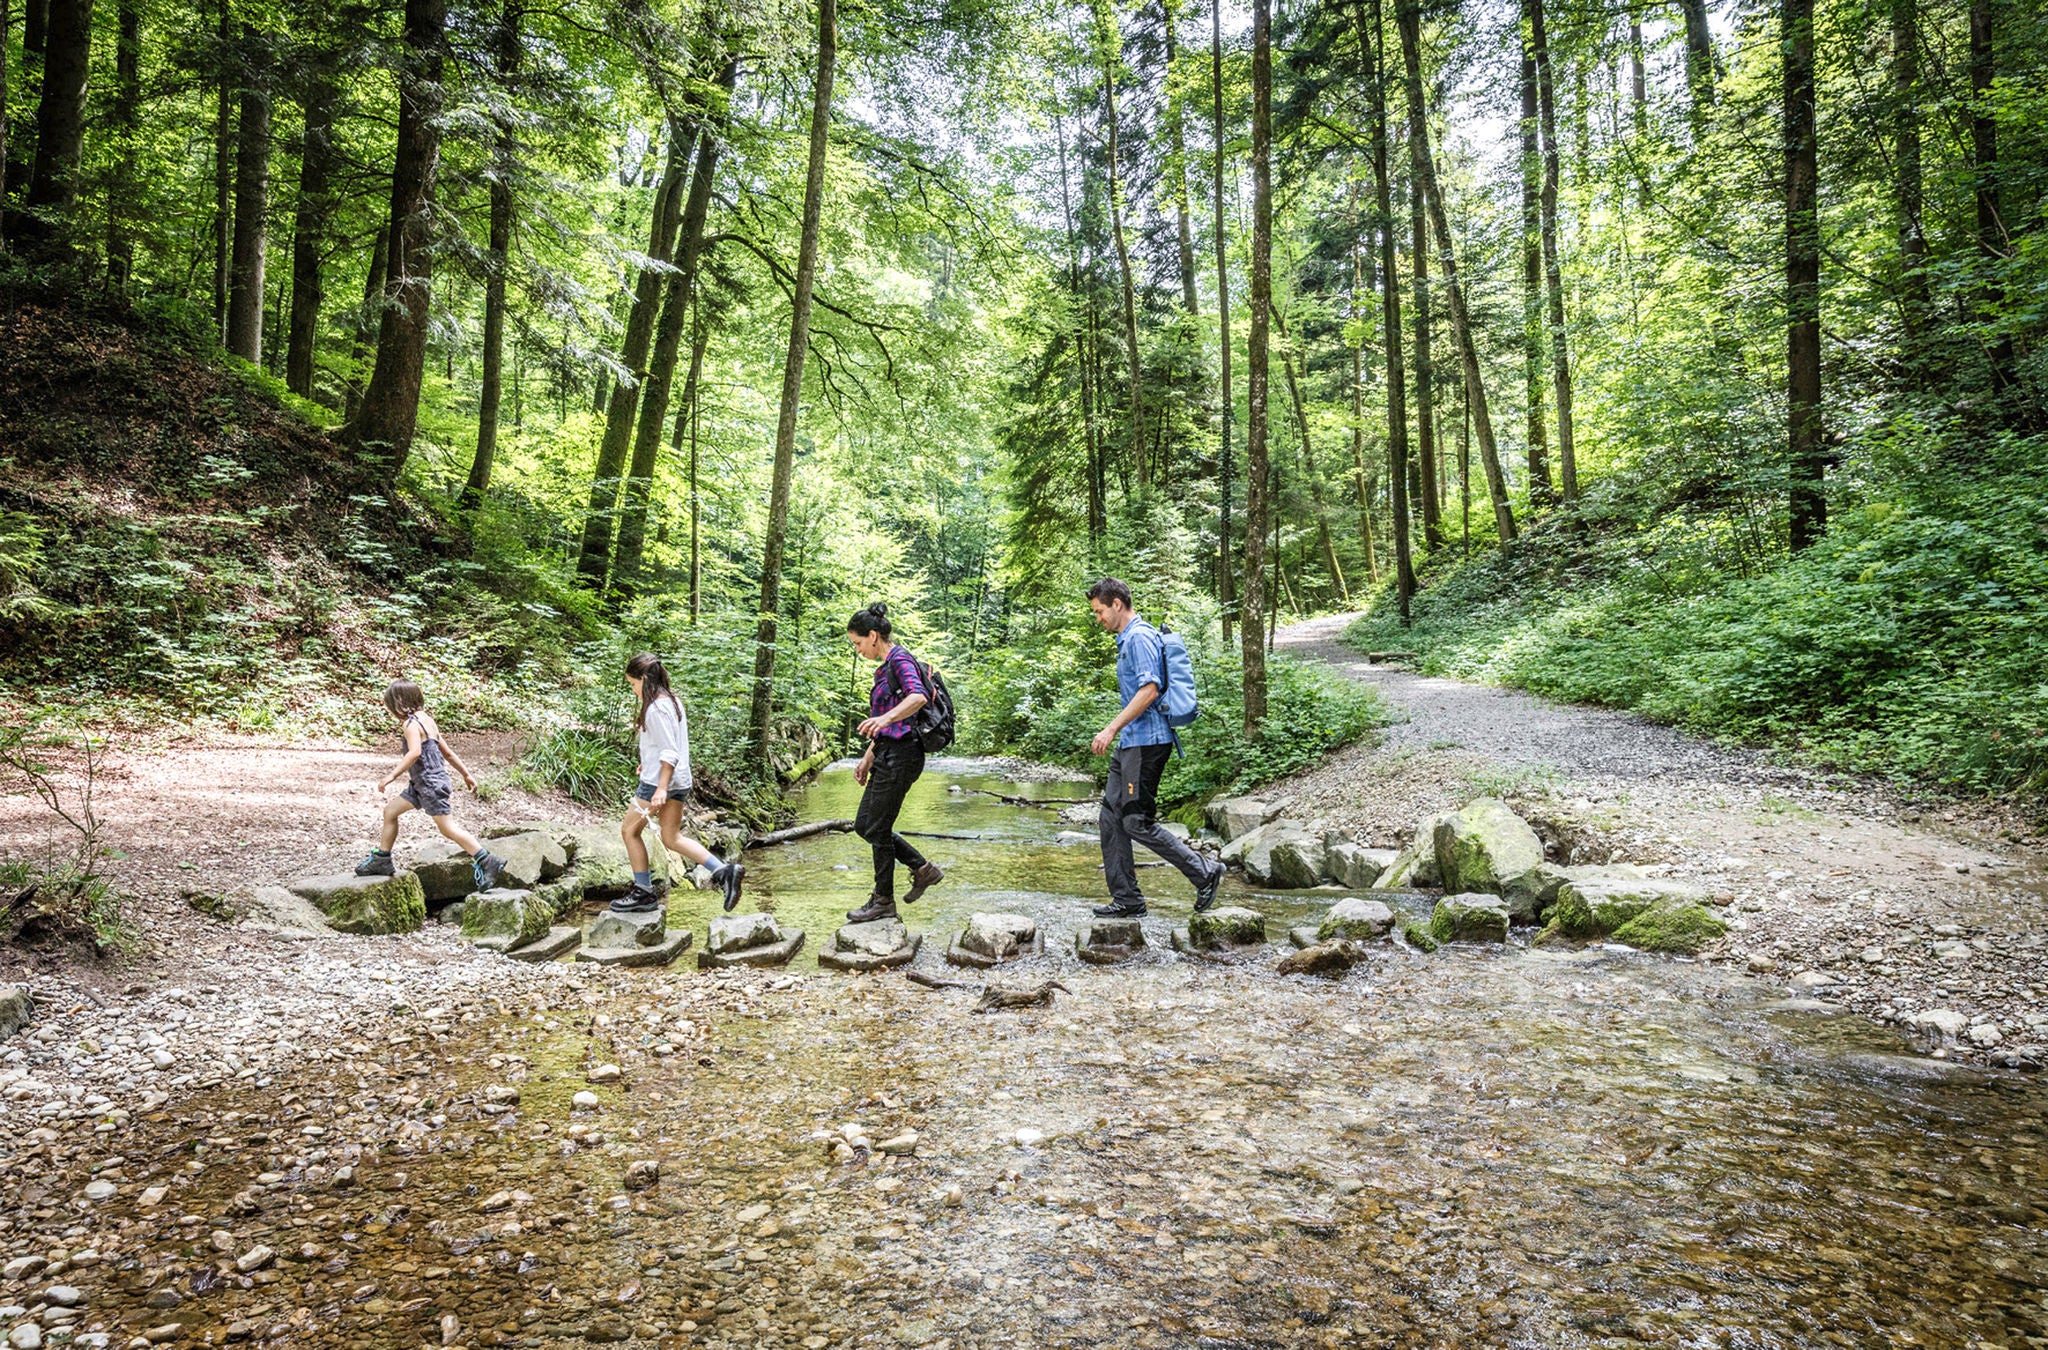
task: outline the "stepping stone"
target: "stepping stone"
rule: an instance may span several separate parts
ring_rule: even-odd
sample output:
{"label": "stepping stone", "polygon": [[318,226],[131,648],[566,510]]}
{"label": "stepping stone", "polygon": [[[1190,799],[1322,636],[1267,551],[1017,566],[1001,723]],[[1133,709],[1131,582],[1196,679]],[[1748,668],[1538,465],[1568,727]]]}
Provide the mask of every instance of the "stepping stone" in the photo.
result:
{"label": "stepping stone", "polygon": [[1384,937],[1392,930],[1395,920],[1394,912],[1382,900],[1353,897],[1338,901],[1326,913],[1322,922],[1317,929],[1318,939],[1323,941],[1344,938],[1360,941],[1368,941]]}
{"label": "stepping stone", "polygon": [[585,940],[587,946],[603,949],[616,949],[657,946],[667,938],[666,906],[659,906],[650,910],[627,913],[605,910],[589,926]]}
{"label": "stepping stone", "polygon": [[1309,974],[1340,979],[1364,954],[1364,947],[1353,939],[1338,938],[1324,942],[1311,944],[1283,958],[1276,969],[1279,974]]}
{"label": "stepping stone", "polygon": [[474,869],[470,856],[446,840],[435,840],[420,846],[413,854],[411,869],[421,884],[426,902],[430,907],[460,900],[475,892]]}
{"label": "stepping stone", "polygon": [[855,972],[873,971],[905,965],[914,959],[921,946],[922,934],[910,934],[900,919],[881,919],[874,922],[844,925],[835,932],[830,948],[819,953],[819,965],[824,968]]}
{"label": "stepping stone", "polygon": [[1024,916],[1006,913],[978,913],[971,914],[967,929],[956,935],[944,956],[949,963],[959,966],[986,969],[1019,956],[1042,954],[1045,945],[1035,922]]}
{"label": "stepping stone", "polygon": [[347,874],[303,878],[289,885],[290,892],[314,903],[322,912],[329,926],[339,932],[362,935],[417,932],[425,920],[425,897],[418,878],[410,872],[391,877],[359,877]]}
{"label": "stepping stone", "polygon": [[743,967],[770,968],[785,965],[803,946],[806,935],[801,929],[785,934],[771,915],[757,913],[745,915],[722,915],[711,920],[707,948],[698,955],[698,966],[704,969]]}
{"label": "stepping stone", "polygon": [[1188,926],[1174,930],[1172,938],[1174,949],[1182,954],[1206,959],[1227,960],[1265,944],[1264,916],[1257,911],[1242,907],[1226,906],[1190,916]]}
{"label": "stepping stone", "polygon": [[674,962],[691,944],[695,933],[689,929],[677,929],[656,944],[606,948],[586,945],[577,950],[575,959],[579,962],[603,964],[631,968],[666,966]]}
{"label": "stepping stone", "polygon": [[522,946],[510,948],[504,953],[512,959],[528,963],[542,963],[555,960],[577,948],[582,940],[581,930],[572,925],[551,927],[546,934]]}
{"label": "stepping stone", "polygon": [[[563,850],[572,857],[574,873],[585,882],[585,900],[610,900],[625,893],[632,883],[632,867],[616,826],[591,826],[572,831],[573,850]],[[651,828],[643,831],[642,838],[649,843],[650,866],[658,890],[671,879],[670,861]]]}
{"label": "stepping stone", "polygon": [[539,939],[547,933],[555,915],[552,905],[529,890],[499,888],[471,896],[462,905],[461,930],[472,942],[489,950],[501,951]]}
{"label": "stepping stone", "polygon": [[1110,965],[1129,959],[1145,949],[1147,945],[1142,925],[1138,919],[1098,919],[1080,929],[1076,937],[1077,954],[1083,962],[1098,965]]}

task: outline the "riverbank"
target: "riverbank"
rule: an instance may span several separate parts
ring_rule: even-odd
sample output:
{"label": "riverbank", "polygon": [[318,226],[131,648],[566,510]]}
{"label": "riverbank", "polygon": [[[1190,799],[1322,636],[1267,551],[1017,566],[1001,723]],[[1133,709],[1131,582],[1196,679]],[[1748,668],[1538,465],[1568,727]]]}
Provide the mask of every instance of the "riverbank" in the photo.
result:
{"label": "riverbank", "polygon": [[1625,714],[1557,704],[1531,696],[1372,664],[1339,641],[1349,616],[1292,625],[1279,633],[1278,646],[1368,684],[1406,717],[1373,742],[1340,751],[1315,769],[1261,792],[1296,797],[1292,817],[1320,817],[1394,847],[1421,817],[1493,794],[1584,838],[1585,861],[1624,861],[1664,869],[1720,898],[1733,932],[1702,958],[1904,1027],[1931,1014],[1945,1015],[1911,1030],[1932,1054],[2035,1070],[2048,1060],[2048,858],[2024,818],[1986,803],[1905,799],[1872,783],[1776,764],[1755,753],[1716,746]]}

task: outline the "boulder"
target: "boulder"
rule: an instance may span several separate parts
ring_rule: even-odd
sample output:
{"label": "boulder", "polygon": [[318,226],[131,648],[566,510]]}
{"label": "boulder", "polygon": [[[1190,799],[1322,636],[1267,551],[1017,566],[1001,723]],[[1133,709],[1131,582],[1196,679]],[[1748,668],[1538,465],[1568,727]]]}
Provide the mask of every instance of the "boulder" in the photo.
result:
{"label": "boulder", "polygon": [[1274,827],[1267,825],[1257,827],[1230,840],[1221,849],[1220,856],[1226,865],[1243,866],[1246,854],[1258,845]]}
{"label": "boulder", "polygon": [[1569,880],[1566,870],[1548,862],[1543,862],[1507,882],[1501,894],[1509,901],[1511,918],[1518,923],[1535,923],[1554,905],[1562,886]]}
{"label": "boulder", "polygon": [[1643,950],[1691,955],[1728,932],[1729,925],[1703,904],[1682,898],[1666,898],[1657,902],[1634,918],[1614,929],[1610,935],[1613,941]]}
{"label": "boulder", "polygon": [[1409,843],[1401,849],[1386,870],[1370,889],[1378,890],[1432,887],[1441,884],[1435,844],[1435,834],[1438,824],[1448,818],[1449,812],[1426,817],[1419,822]]}
{"label": "boulder", "polygon": [[30,1024],[34,1017],[35,1007],[26,988],[18,985],[0,986],[0,1041],[10,1037]]}
{"label": "boulder", "polygon": [[512,959],[527,963],[540,963],[553,961],[580,946],[582,939],[581,931],[573,925],[561,925],[549,928],[544,935],[521,946],[508,948],[504,954]]}
{"label": "boulder", "polygon": [[1191,944],[1199,950],[1211,951],[1264,944],[1266,939],[1264,916],[1257,911],[1244,907],[1222,906],[1203,913],[1191,914],[1186,930]]}
{"label": "boulder", "polygon": [[585,941],[589,947],[608,949],[655,946],[662,942],[667,935],[666,910],[664,905],[652,910],[622,913],[606,909],[588,926]]}
{"label": "boulder", "polygon": [[826,968],[853,971],[870,971],[903,965],[914,959],[921,944],[922,934],[910,934],[900,919],[882,919],[864,923],[842,925],[835,933],[830,947],[819,954],[819,964]]}
{"label": "boulder", "polygon": [[1531,826],[1497,798],[1481,797],[1438,821],[1433,832],[1440,884],[1448,891],[1502,895],[1511,883],[1544,862],[1542,843]]}
{"label": "boulder", "polygon": [[411,869],[420,882],[428,906],[436,906],[461,899],[473,893],[475,888],[473,864],[469,855],[447,840],[434,840],[420,846],[413,854]]}
{"label": "boulder", "polygon": [[550,821],[524,821],[487,827],[478,833],[481,838],[491,841],[532,832],[542,833],[550,838],[563,852],[566,860],[573,862],[578,850],[577,828]]}
{"label": "boulder", "polygon": [[1281,960],[1277,968],[1279,974],[1307,974],[1328,977],[1341,977],[1364,955],[1362,946],[1342,938],[1315,944],[1291,953]]}
{"label": "boulder", "polygon": [[971,953],[999,962],[1036,943],[1037,927],[1034,921],[1024,916],[1006,913],[986,913],[978,912],[970,915],[967,926],[960,936],[958,945]]}
{"label": "boulder", "polygon": [[733,954],[753,948],[773,945],[782,941],[783,936],[774,917],[764,913],[721,915],[711,919],[706,953],[721,955]]}
{"label": "boulder", "polygon": [[1340,938],[1367,942],[1386,936],[1394,926],[1393,911],[1382,901],[1358,898],[1348,898],[1338,902],[1330,908],[1316,931],[1318,942],[1326,942]]}
{"label": "boulder", "polygon": [[534,891],[499,888],[471,896],[464,904],[461,931],[470,940],[493,939],[507,948],[522,946],[546,935],[555,916],[549,903],[536,897]]}
{"label": "boulder", "polygon": [[584,897],[585,887],[581,877],[572,872],[534,888],[533,895],[536,903],[545,907],[554,918],[559,919],[571,914],[579,907]]}
{"label": "boulder", "polygon": [[424,925],[425,900],[418,878],[409,872],[393,877],[358,877],[346,874],[303,878],[289,885],[289,891],[316,904],[330,927],[339,932],[362,935],[416,932]]}
{"label": "boulder", "polygon": [[1309,889],[1321,884],[1324,879],[1327,851],[1322,831],[1313,825],[1303,826],[1276,825],[1277,835],[1269,836],[1270,844],[1264,848],[1267,877],[1263,883],[1285,889]]}
{"label": "boulder", "polygon": [[337,936],[322,911],[309,900],[281,886],[266,885],[256,887],[251,894],[244,926],[294,939],[329,938]]}
{"label": "boulder", "polygon": [[1397,851],[1367,847],[1355,842],[1340,839],[1334,842],[1327,841],[1323,875],[1345,888],[1362,890],[1372,888],[1397,858]]}
{"label": "boulder", "polygon": [[1205,817],[1210,825],[1228,841],[1232,841],[1258,827],[1276,821],[1294,801],[1293,797],[1265,798],[1237,797],[1214,799],[1204,807]]}
{"label": "boulder", "polygon": [[1429,926],[1430,936],[1438,943],[1462,941],[1502,942],[1506,940],[1509,925],[1508,904],[1501,896],[1480,892],[1469,892],[1441,897],[1436,904]]}
{"label": "boulder", "polygon": [[[584,883],[586,899],[608,901],[624,893],[632,884],[631,868],[623,841],[616,829],[607,825],[578,828],[574,833],[573,865],[576,874]],[[667,882],[671,875],[669,860],[650,828],[641,836],[650,842],[650,867],[657,882]]]}
{"label": "boulder", "polygon": [[1649,877],[1639,869],[1625,864],[1565,869],[1566,876],[1550,914],[1550,925],[1567,937],[1583,938],[1609,935],[1662,901],[1698,904],[1704,895],[1687,884]]}
{"label": "boulder", "polygon": [[1077,955],[1086,963],[1100,965],[1112,964],[1130,957],[1147,946],[1141,922],[1136,919],[1097,919],[1078,930],[1076,938]]}
{"label": "boulder", "polygon": [[569,868],[570,853],[550,834],[540,831],[527,831],[492,839],[487,845],[491,852],[503,858],[507,864],[501,877],[504,884],[522,889],[532,889],[542,882],[559,876]]}

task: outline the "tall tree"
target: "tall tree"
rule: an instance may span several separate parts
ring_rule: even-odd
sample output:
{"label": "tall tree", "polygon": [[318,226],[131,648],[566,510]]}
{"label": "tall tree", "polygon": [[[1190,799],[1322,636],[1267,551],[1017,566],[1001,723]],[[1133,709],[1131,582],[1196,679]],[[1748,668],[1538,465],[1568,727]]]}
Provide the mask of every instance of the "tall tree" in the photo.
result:
{"label": "tall tree", "polygon": [[79,164],[82,156],[86,92],[90,65],[92,0],[49,0],[48,23],[35,130],[35,159],[16,235],[26,241],[63,242],[77,197]]}
{"label": "tall tree", "polygon": [[1971,137],[1976,215],[1976,242],[1984,278],[1978,293],[1978,321],[1989,329],[1986,340],[1993,390],[2001,393],[2013,383],[2014,343],[2002,309],[2004,290],[1999,278],[2006,252],[2007,235],[2001,203],[1997,124],[1991,97],[1995,74],[1993,0],[1970,0],[1969,10],[1971,109]]}
{"label": "tall tree", "polygon": [[1221,611],[1223,640],[1227,646],[1235,613],[1234,539],[1232,529],[1232,426],[1234,415],[1226,218],[1224,211],[1224,182],[1227,144],[1224,132],[1222,47],[1220,27],[1221,0],[1212,0],[1212,136],[1214,150],[1212,168],[1214,235],[1217,284],[1219,365],[1220,514],[1217,594]]}
{"label": "tall tree", "polygon": [[702,368],[710,336],[700,315],[692,343],[691,359],[684,392],[683,406],[678,415],[672,448],[680,448],[684,440],[686,421],[688,446],[687,463],[689,507],[689,610],[693,626],[700,620],[702,606],[701,571],[701,504],[699,482],[699,416]]}
{"label": "tall tree", "polygon": [[1923,222],[1923,180],[1920,118],[1918,0],[1891,0],[1891,59],[1897,227],[1901,278],[1901,328],[1909,357],[1915,355],[1927,324],[1931,302]]}
{"label": "tall tree", "polygon": [[380,447],[394,479],[409,455],[416,429],[430,311],[432,276],[431,227],[439,165],[448,0],[406,0],[399,71],[399,108],[390,202],[390,239],[375,363],[355,417],[342,432],[346,440],[361,447]]}
{"label": "tall tree", "polygon": [[756,762],[765,767],[770,763],[774,671],[776,663],[780,580],[785,548],[797,418],[800,402],[816,271],[825,164],[837,50],[836,0],[820,0],[818,51],[798,260],[792,287],[791,329],[781,392],[766,538],[764,542],[754,681],[749,722],[751,748]]}
{"label": "tall tree", "polygon": [[[1415,298],[1414,381],[1416,400],[1417,466],[1421,482],[1420,505],[1426,545],[1433,550],[1442,545],[1432,370],[1427,212],[1422,163],[1429,152],[1419,61],[1406,69],[1410,160],[1411,261]],[[1419,9],[1419,0],[1399,0],[1400,4]]]}
{"label": "tall tree", "polygon": [[0,220],[4,220],[8,200],[10,155],[12,151],[9,134],[10,92],[7,55],[7,37],[12,27],[11,0],[0,0]]}
{"label": "tall tree", "polygon": [[388,271],[391,231],[387,221],[373,236],[361,303],[355,313],[350,351],[350,375],[344,391],[344,423],[353,422],[360,408],[367,381],[364,368],[374,352],[373,343],[380,326]]}
{"label": "tall tree", "polygon": [[1115,8],[1104,4],[1098,14],[1103,70],[1103,91],[1106,111],[1108,187],[1113,237],[1119,261],[1130,396],[1131,452],[1140,492],[1151,485],[1150,458],[1145,437],[1142,377],[1132,261],[1125,233],[1123,206],[1124,188],[1120,165],[1119,129],[1116,78],[1121,61],[1121,44]]}
{"label": "tall tree", "polygon": [[[502,398],[507,287],[514,216],[513,178],[517,169],[517,146],[513,118],[506,109],[495,118],[492,168],[489,180],[489,235],[484,265],[485,286],[477,444],[461,500],[465,510],[475,510],[487,491],[495,458]],[[503,0],[493,36],[495,76],[506,98],[518,72],[522,51],[523,0]]]}
{"label": "tall tree", "polygon": [[579,582],[593,590],[602,590],[607,574],[616,507],[638,407],[638,395],[658,314],[664,272],[673,252],[696,122],[679,120],[671,125],[665,168],[656,191],[649,230],[648,262],[639,271],[619,358],[627,373],[610,387],[605,427],[593,472],[589,509],[585,518],[578,564]]}
{"label": "tall tree", "polygon": [[[1350,320],[1356,335],[1352,347],[1352,445],[1361,534],[1369,580],[1377,582],[1378,572],[1371,512],[1372,484],[1365,453],[1364,362],[1366,341],[1364,256],[1361,237],[1354,237],[1352,248],[1353,273]],[[1356,235],[1363,236],[1360,227]]]}
{"label": "tall tree", "polygon": [[1540,195],[1541,237],[1548,301],[1553,388],[1556,408],[1560,476],[1564,500],[1569,504],[1578,498],[1571,380],[1558,237],[1557,213],[1560,173],[1552,63],[1546,32],[1544,0],[1528,0],[1531,16],[1543,146],[1543,181]]}
{"label": "tall tree", "polygon": [[724,113],[737,77],[738,59],[727,55],[717,79],[718,90],[704,117],[675,255],[676,267],[668,278],[648,376],[643,383],[639,423],[624,491],[613,584],[622,596],[630,596],[637,586],[653,472],[682,344],[695,303],[695,291],[720,152]]}
{"label": "tall tree", "polygon": [[[1324,485],[1315,461],[1313,442],[1300,384],[1300,354],[1283,347],[1281,355],[1284,375],[1296,420],[1305,473],[1311,493],[1325,569],[1341,602],[1349,605],[1348,587],[1334,548],[1332,532],[1329,527]],[[1285,344],[1287,339],[1282,317],[1277,310],[1273,314],[1274,328]]]}
{"label": "tall tree", "polygon": [[1371,156],[1374,179],[1385,361],[1386,409],[1388,433],[1389,492],[1395,549],[1397,601],[1403,624],[1411,622],[1411,602],[1417,586],[1412,553],[1408,459],[1408,428],[1400,296],[1388,151],[1388,81],[1384,45],[1384,14],[1379,0],[1371,0],[1360,18],[1360,37],[1372,110]]}
{"label": "tall tree", "polygon": [[1245,581],[1241,626],[1243,726],[1246,736],[1259,736],[1266,712],[1265,613],[1267,602],[1264,575],[1268,483],[1269,321],[1271,310],[1272,187],[1271,175],[1272,120],[1271,0],[1253,0],[1252,121],[1253,194],[1247,377],[1248,417],[1246,466]]}
{"label": "tall tree", "polygon": [[1707,0],[1680,0],[1685,48],[1685,69],[1691,119],[1696,136],[1703,126],[1716,98],[1717,59],[1709,19]]}
{"label": "tall tree", "polygon": [[1817,193],[1816,94],[1813,29],[1813,0],[1783,0],[1781,42],[1783,57],[1783,150],[1785,166],[1785,256],[1788,380],[1788,511],[1790,546],[1795,553],[1818,541],[1827,530],[1822,436],[1819,291],[1820,248]]}
{"label": "tall tree", "polygon": [[1541,507],[1554,498],[1548,463],[1544,414],[1546,396],[1543,385],[1543,316],[1544,292],[1540,202],[1542,169],[1536,59],[1533,35],[1532,0],[1522,0],[1520,88],[1521,247],[1523,291],[1523,354],[1525,389],[1525,439],[1531,506]]}
{"label": "tall tree", "polygon": [[[107,196],[107,255],[109,286],[117,293],[126,291],[133,273],[133,243],[131,220],[138,168],[141,96],[140,75],[140,13],[136,0],[121,0],[117,3],[116,72],[112,116],[116,161]],[[0,34],[7,32],[4,17],[0,17]],[[4,94],[0,94],[0,106],[4,106]]]}
{"label": "tall tree", "polygon": [[270,77],[273,63],[269,38],[249,25],[243,25],[244,67],[240,90],[235,173],[235,208],[227,324],[227,350],[253,363],[260,363],[262,352],[271,138]]}
{"label": "tall tree", "polygon": [[235,121],[238,59],[231,0],[220,0],[214,52],[218,78],[214,89],[213,210],[211,219],[212,311],[215,336],[225,342],[232,254]]}
{"label": "tall tree", "polygon": [[1073,337],[1082,409],[1087,486],[1087,524],[1091,550],[1100,545],[1105,523],[1098,470],[1099,450],[1090,341],[1092,302],[1084,294],[1080,244],[1071,201],[1063,119],[1056,111],[1054,117],[1060,174],[1062,211],[1069,247],[1069,292],[1074,306],[1076,322]]}
{"label": "tall tree", "polygon": [[1179,267],[1185,312],[1192,317],[1198,313],[1197,290],[1191,230],[1184,129],[1185,102],[1178,90],[1176,74],[1178,47],[1176,27],[1177,21],[1173,0],[1160,0],[1166,65],[1166,85],[1168,101],[1166,116],[1172,167],[1171,191],[1175,208]]}
{"label": "tall tree", "polygon": [[338,161],[333,133],[337,98],[336,72],[326,59],[317,58],[308,78],[304,100],[300,158],[300,175],[293,234],[292,287],[286,350],[286,387],[302,397],[313,398],[318,328],[325,295],[324,266],[333,211],[333,180]]}

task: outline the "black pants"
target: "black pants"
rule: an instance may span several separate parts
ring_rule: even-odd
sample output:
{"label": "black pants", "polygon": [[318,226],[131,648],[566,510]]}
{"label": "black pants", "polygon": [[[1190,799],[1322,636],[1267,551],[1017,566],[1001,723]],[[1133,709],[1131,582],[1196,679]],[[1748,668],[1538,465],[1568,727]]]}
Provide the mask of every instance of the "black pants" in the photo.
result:
{"label": "black pants", "polygon": [[923,866],[927,859],[893,829],[907,793],[923,771],[925,756],[923,746],[910,737],[900,740],[878,739],[870,775],[855,819],[854,832],[872,847],[875,895],[891,899],[894,894],[894,866],[899,863],[911,870]]}
{"label": "black pants", "polygon": [[1107,887],[1113,901],[1129,907],[1146,903],[1136,875],[1132,844],[1140,842],[1184,874],[1197,888],[1211,875],[1208,864],[1185,843],[1165,830],[1156,819],[1156,793],[1174,748],[1171,744],[1116,749],[1112,756],[1100,818],[1099,832]]}

